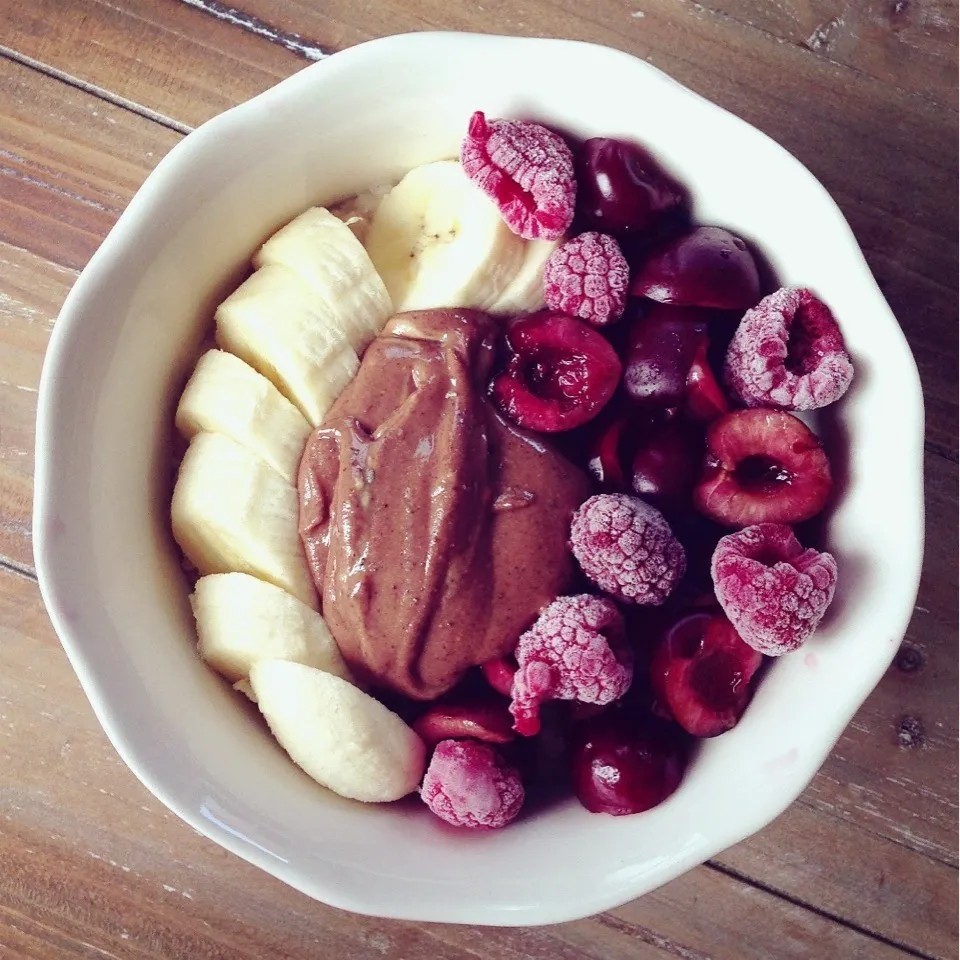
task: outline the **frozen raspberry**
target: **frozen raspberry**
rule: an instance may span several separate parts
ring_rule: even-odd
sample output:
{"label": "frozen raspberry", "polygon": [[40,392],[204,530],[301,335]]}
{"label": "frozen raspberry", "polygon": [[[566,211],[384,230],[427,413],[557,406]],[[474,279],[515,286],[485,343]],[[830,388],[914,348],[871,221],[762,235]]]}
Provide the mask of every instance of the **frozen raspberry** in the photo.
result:
{"label": "frozen raspberry", "polygon": [[506,330],[505,342],[508,358],[504,370],[494,378],[490,386],[490,398],[505,416],[521,427],[542,432],[561,432],[584,424],[597,415],[615,393],[621,374],[620,360],[610,343],[590,325],[578,319],[548,310],[516,319]]}
{"label": "frozen raspberry", "polygon": [[637,498],[622,494],[600,494],[590,498],[581,505],[574,516],[571,526],[570,543],[573,553],[587,577],[604,591],[629,603],[658,606],[663,603],[687,568],[685,553],[662,514],[654,507]]}
{"label": "frozen raspberry", "polygon": [[461,163],[469,178],[495,201],[506,223],[514,233],[526,239],[558,240],[569,227],[574,216],[576,189],[572,152],[560,136],[538,123],[500,119],[488,119],[478,110],[469,120],[468,133],[461,146]]}
{"label": "frozen raspberry", "polygon": [[799,418],[787,412],[764,409],[734,410],[714,421],[706,431],[706,454],[702,475],[694,491],[694,506],[705,516],[728,527],[743,527],[758,523],[797,523],[812,518],[824,508],[833,486],[829,462],[818,438]]}
{"label": "frozen raspberry", "polygon": [[624,622],[616,606],[610,599],[588,595],[560,597],[545,608],[531,629],[520,637],[515,653],[519,666],[513,681],[511,711],[515,719],[514,728],[525,737],[536,734],[540,728],[539,705],[549,699],[571,700],[598,705],[608,704],[622,696],[630,686],[633,674],[632,658],[624,640]]}
{"label": "frozen raspberry", "polygon": [[608,235],[596,232],[586,232],[563,244],[548,259],[543,268],[544,298],[548,307],[580,318],[599,326],[618,318],[623,312],[626,302],[629,268],[616,240]]}
{"label": "frozen raspberry", "polygon": [[524,789],[517,771],[506,763],[492,746],[470,740],[446,740],[437,744],[426,772],[420,792],[421,797],[432,812],[450,824],[472,828],[497,828],[505,826],[517,816],[524,799]]}
{"label": "frozen raspberry", "polygon": [[788,410],[809,410],[823,407],[839,399],[847,391],[853,376],[853,368],[838,325],[828,307],[806,289],[784,288],[767,297],[744,315],[727,350],[724,372],[725,381],[735,398],[748,407],[765,406]]}
{"label": "frozen raspberry", "polygon": [[834,595],[837,579],[837,566],[832,554],[802,548],[790,527],[782,524],[762,523],[721,538],[714,552],[711,569],[717,599],[741,638],[758,652],[771,656],[778,656],[798,648],[818,626]]}

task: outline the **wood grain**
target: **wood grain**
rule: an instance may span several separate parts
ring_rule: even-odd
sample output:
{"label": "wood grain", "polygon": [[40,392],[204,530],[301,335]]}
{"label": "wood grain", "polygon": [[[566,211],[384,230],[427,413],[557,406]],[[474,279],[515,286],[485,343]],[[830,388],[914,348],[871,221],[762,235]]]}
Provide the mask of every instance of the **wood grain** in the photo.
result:
{"label": "wood grain", "polygon": [[[12,48],[0,67],[0,563],[0,957],[293,957],[310,956],[630,958],[957,957],[957,573],[954,528],[957,510],[956,279],[955,3],[818,0],[639,0],[635,4],[489,0],[470,8],[423,0],[357,5],[347,1],[243,0],[242,9],[212,0],[42,0],[0,10],[0,36]],[[146,175],[183,132],[331,50],[387,33],[438,28],[490,30],[599,40],[645,57],[779,139],[821,178],[845,211],[917,357],[926,396],[928,545],[920,596],[900,655],[801,799],[770,827],[647,898],[592,920],[527,931],[403,924],[359,918],[315,904],[198,837],[150,798],[108,746],[55,640],[31,575],[30,514],[35,393],[43,350],[66,290]]]}

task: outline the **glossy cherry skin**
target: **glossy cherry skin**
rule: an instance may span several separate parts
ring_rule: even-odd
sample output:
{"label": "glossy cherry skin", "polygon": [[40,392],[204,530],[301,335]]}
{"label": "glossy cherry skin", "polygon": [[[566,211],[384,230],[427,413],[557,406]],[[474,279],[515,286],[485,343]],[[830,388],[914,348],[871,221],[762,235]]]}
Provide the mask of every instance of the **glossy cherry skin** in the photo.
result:
{"label": "glossy cherry skin", "polygon": [[588,811],[619,816],[643,812],[663,802],[680,785],[686,762],[686,750],[683,741],[671,733],[668,727],[650,717],[638,722],[627,710],[610,710],[576,724],[571,738],[571,776],[575,795]]}
{"label": "glossy cherry skin", "polygon": [[679,511],[692,509],[692,492],[698,478],[703,457],[704,443],[702,431],[678,416],[651,427],[636,448],[630,466],[630,486],[633,492],[662,511],[671,514]]}
{"label": "glossy cherry skin", "polygon": [[624,362],[622,385],[626,394],[639,407],[646,409],[660,409],[682,406],[687,393],[687,379],[701,344],[708,340],[708,312],[693,308],[685,308],[659,304],[652,304],[629,320],[623,354]]}
{"label": "glossy cherry skin", "polygon": [[650,230],[669,212],[685,204],[684,190],[667,175],[648,152],[635,144],[611,138],[593,138],[582,144],[576,156],[578,224],[584,229],[624,236]]}
{"label": "glossy cherry skin", "polygon": [[739,721],[752,696],[752,680],[764,657],[745,644],[722,612],[697,612],[683,616],[666,630],[655,652],[650,669],[650,680],[657,699],[687,732],[698,737],[714,737],[730,729]]}
{"label": "glossy cherry skin", "polygon": [[670,240],[650,253],[636,269],[630,288],[631,294],[674,305],[744,311],[760,301],[760,278],[757,265],[745,241],[720,227],[697,227]]}
{"label": "glossy cherry skin", "polygon": [[622,372],[620,360],[610,343],[598,332],[584,321],[555,312],[544,311],[516,319],[507,329],[504,340],[508,358],[503,370],[492,379],[489,391],[492,401],[507,418],[523,428],[550,433],[573,429],[590,421],[614,395]]}
{"label": "glossy cherry skin", "polygon": [[491,743],[502,744],[513,740],[516,735],[512,729],[513,719],[510,714],[507,700],[491,691],[489,694],[458,699],[438,700],[413,722],[412,727],[428,747],[447,739],[457,739],[470,738]]}

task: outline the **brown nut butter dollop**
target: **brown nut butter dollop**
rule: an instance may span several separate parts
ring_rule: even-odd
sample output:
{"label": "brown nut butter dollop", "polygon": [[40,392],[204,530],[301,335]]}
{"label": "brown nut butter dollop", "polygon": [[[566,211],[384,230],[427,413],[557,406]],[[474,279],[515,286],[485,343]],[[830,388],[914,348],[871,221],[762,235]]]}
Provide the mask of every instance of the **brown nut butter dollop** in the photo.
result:
{"label": "brown nut butter dollop", "polygon": [[367,349],[358,372],[309,440],[299,470],[300,533],[327,623],[347,663],[361,680],[421,700],[434,699],[453,686],[468,668],[512,651],[519,635],[570,582],[575,567],[566,542],[572,513],[591,493],[587,476],[543,441],[505,421],[485,398],[499,324],[481,312],[463,309],[441,309],[396,315]]}

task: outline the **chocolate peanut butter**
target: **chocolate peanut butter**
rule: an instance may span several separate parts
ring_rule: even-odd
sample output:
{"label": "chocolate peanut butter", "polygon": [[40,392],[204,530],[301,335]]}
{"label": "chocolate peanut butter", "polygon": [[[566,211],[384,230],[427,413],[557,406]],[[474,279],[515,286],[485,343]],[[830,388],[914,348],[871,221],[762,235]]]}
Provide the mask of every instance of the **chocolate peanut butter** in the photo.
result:
{"label": "chocolate peanut butter", "polygon": [[566,544],[572,512],[591,493],[586,475],[539,439],[506,422],[485,399],[484,390],[493,361],[497,323],[483,314],[472,310],[446,309],[401,314],[393,318],[366,351],[358,373],[308,441],[299,472],[300,533],[329,627],[347,662],[360,678],[417,699],[434,699],[452,686],[468,668],[511,651],[519,635],[568,584],[574,567]]}

